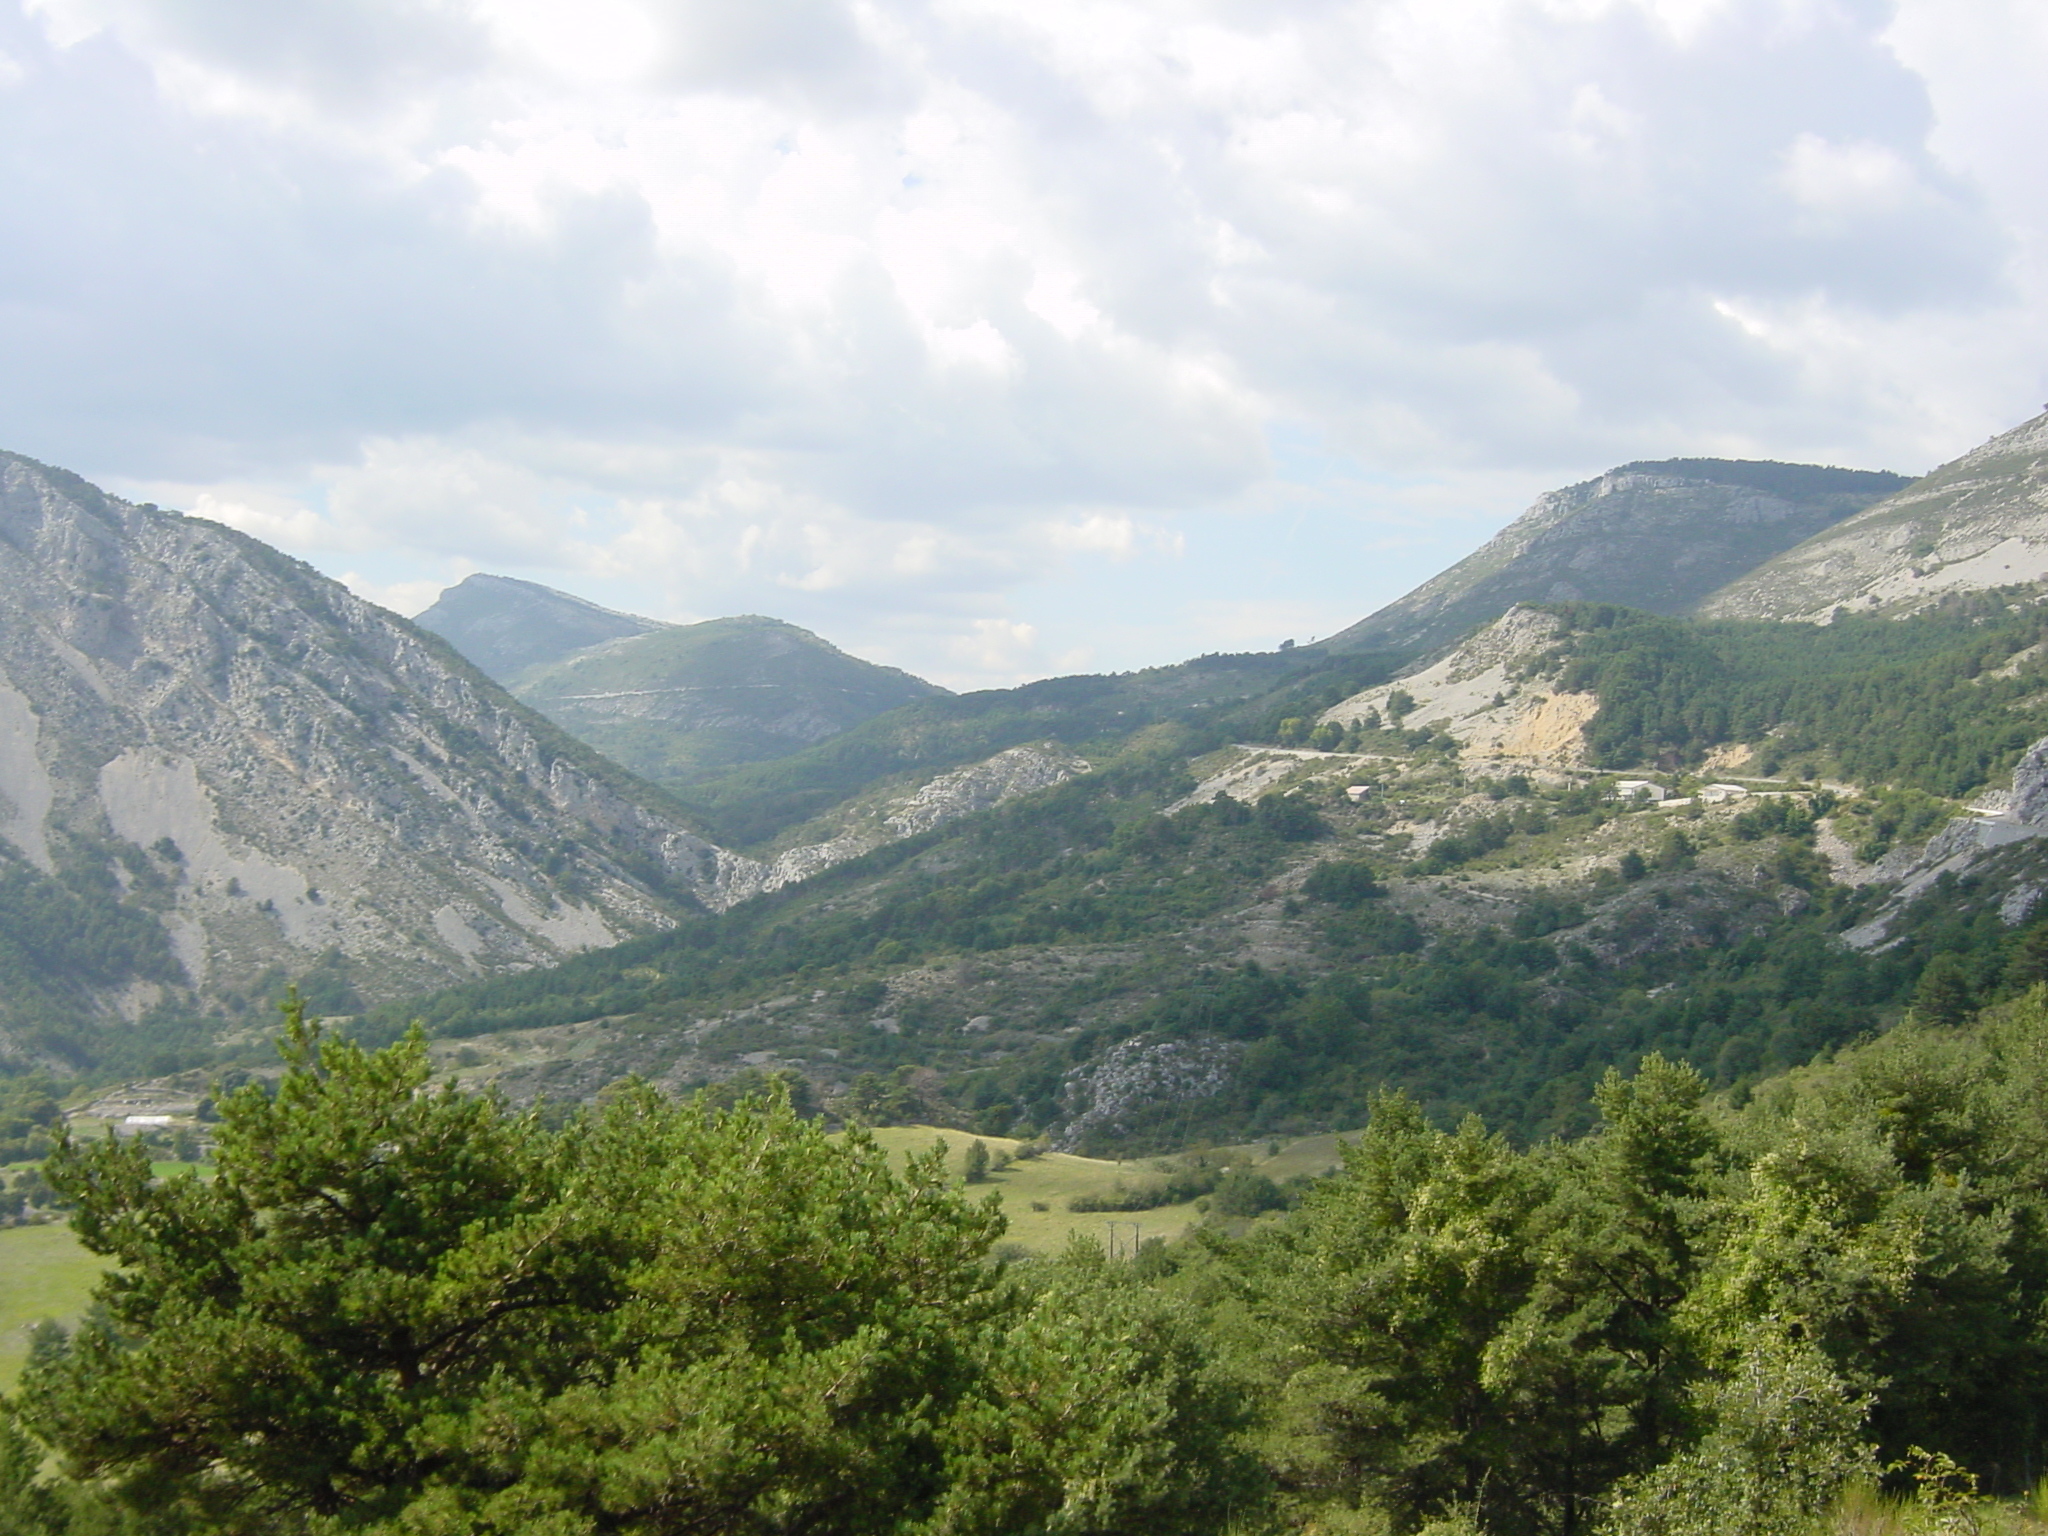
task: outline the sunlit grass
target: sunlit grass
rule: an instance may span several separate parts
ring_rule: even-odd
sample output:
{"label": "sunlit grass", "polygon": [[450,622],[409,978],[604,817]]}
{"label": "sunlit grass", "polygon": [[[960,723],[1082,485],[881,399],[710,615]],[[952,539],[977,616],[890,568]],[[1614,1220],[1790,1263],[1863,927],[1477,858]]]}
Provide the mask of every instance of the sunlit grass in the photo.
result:
{"label": "sunlit grass", "polygon": [[[1047,1153],[1012,1164],[968,1191],[975,1196],[997,1195],[1009,1225],[1004,1241],[1038,1254],[1057,1253],[1076,1235],[1110,1246],[1114,1221],[1114,1244],[1122,1251],[1135,1240],[1178,1239],[1203,1216],[1194,1201],[1135,1212],[1070,1212],[1067,1202],[1074,1196],[1106,1193],[1119,1182],[1140,1186],[1160,1177],[1157,1158],[1097,1159],[1061,1153]],[[1319,1174],[1339,1162],[1338,1136],[1325,1134],[1283,1144],[1277,1157],[1269,1157],[1265,1144],[1226,1150],[1279,1182],[1299,1174]],[[992,1155],[1000,1151],[1014,1155],[1022,1143],[1013,1139],[923,1126],[878,1128],[873,1134],[887,1150],[900,1156],[927,1150],[935,1139],[947,1142],[949,1165],[956,1176],[963,1176],[967,1149],[975,1139],[983,1140]]]}
{"label": "sunlit grass", "polygon": [[30,1329],[47,1318],[68,1325],[76,1321],[88,1304],[91,1290],[105,1266],[104,1260],[84,1249],[66,1223],[50,1223],[0,1229],[0,1387],[12,1386],[27,1358]]}

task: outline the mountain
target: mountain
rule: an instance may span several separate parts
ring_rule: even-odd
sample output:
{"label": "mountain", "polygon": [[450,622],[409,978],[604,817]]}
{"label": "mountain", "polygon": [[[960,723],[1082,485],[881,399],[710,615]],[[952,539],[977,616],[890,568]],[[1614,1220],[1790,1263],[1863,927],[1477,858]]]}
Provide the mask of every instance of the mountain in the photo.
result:
{"label": "mountain", "polygon": [[650,634],[665,627],[655,621],[620,613],[538,584],[479,572],[446,591],[413,622],[446,640],[488,676],[504,684],[528,668],[558,661],[579,650],[608,641]]}
{"label": "mountain", "polygon": [[[2048,743],[2048,609],[1983,598],[1902,620],[1853,617],[1825,627],[1661,616],[1596,602],[1517,607],[1427,664],[1393,678],[1390,659],[1291,653],[917,703],[804,752],[703,786],[710,823],[750,827],[779,887],[661,934],[526,974],[467,984],[374,1017],[373,1034],[422,1016],[472,1082],[495,1081],[514,1096],[582,1097],[631,1072],[678,1090],[781,1070],[851,1116],[949,1124],[977,1134],[1045,1133],[1059,1147],[1107,1152],[1285,1135],[1353,1123],[1376,1085],[1400,1084],[1448,1122],[1471,1110],[1534,1140],[1581,1126],[1591,1084],[1649,1050],[1694,1062],[1716,1083],[1740,1084],[1897,1021],[1939,955],[1965,957],[1948,991],[1991,999],[2024,982],[2020,946],[2047,948],[2048,835],[2040,800]],[[1006,799],[932,769],[950,756],[977,756],[1029,728]],[[924,822],[894,783],[930,783],[956,815]],[[814,793],[828,808],[799,825],[788,820]],[[833,845],[861,856],[798,866]]]}
{"label": "mountain", "polygon": [[945,694],[944,690],[902,671],[851,657],[809,631],[772,618],[745,615],[683,626],[661,626],[576,651],[566,657],[528,667],[506,678],[513,693],[571,733],[647,779],[673,787],[709,778],[739,765],[787,755],[910,702]]}
{"label": "mountain", "polygon": [[[1087,769],[1072,753],[1012,738],[861,779],[861,801],[756,860],[717,846],[691,811],[511,696],[438,637],[355,596],[305,565],[219,524],[113,498],[74,475],[16,455],[0,455],[0,1060],[107,1064],[174,1048],[200,1058],[293,978],[304,980],[322,1011],[345,1013],[469,977],[551,966],[569,955],[666,929],[691,912],[721,909]],[[850,695],[871,710],[887,688],[937,702],[939,690],[848,657],[786,625],[746,620],[642,633],[735,679],[781,673],[810,687],[810,716],[783,702],[790,730],[814,728]],[[603,623],[644,624],[517,582],[512,591],[561,646]],[[483,634],[503,592],[483,583],[459,602]],[[600,682],[623,680],[603,645],[592,656]]]}
{"label": "mountain", "polygon": [[1699,605],[1702,616],[1825,622],[1839,609],[1895,615],[1919,611],[1947,595],[2048,582],[2048,413],[2016,427],[1729,582]]}
{"label": "mountain", "polygon": [[[1314,647],[954,696],[932,693],[786,754],[645,801],[690,817],[695,837],[643,865],[610,826],[589,831],[590,849],[674,900],[666,929],[373,1006],[352,1027],[373,1040],[423,1018],[446,1070],[522,1097],[583,1098],[630,1072],[679,1090],[785,1072],[851,1118],[945,1123],[986,1135],[1032,1132],[1070,1149],[1154,1148],[1353,1125],[1376,1085],[1401,1084],[1438,1116],[1477,1110],[1514,1135],[1537,1138],[1581,1127],[1599,1074],[1653,1049],[1697,1063],[1716,1083],[1740,1084],[1897,1020],[1937,955],[1966,955],[1970,996],[2004,995],[2017,943],[2048,945],[2030,913],[2048,881],[2048,838],[1994,827],[1957,863],[1941,829],[1991,801],[2033,744],[2048,739],[2048,607],[1967,594],[1905,619],[1851,616],[1825,626],[1659,615],[1605,601],[1520,604],[1399,676],[1399,654]],[[679,629],[600,642],[567,666],[607,664]],[[616,672],[562,695],[628,693],[642,679]],[[1794,502],[1805,471],[1748,466]],[[169,877],[145,844],[114,862]],[[556,729],[495,693],[534,734]],[[1646,780],[1617,798],[1616,775]]]}
{"label": "mountain", "polygon": [[1851,516],[1909,482],[1890,473],[1762,461],[1675,459],[1624,465],[1593,480],[1551,492],[1479,550],[1398,600],[1322,643],[1328,649],[1434,650],[1518,604],[1581,600],[1619,603],[1657,613],[1679,613],[1766,560]]}
{"label": "mountain", "polygon": [[0,457],[0,978],[0,1026],[56,1050],[78,1019],[135,1019],[154,1009],[233,1013],[287,976],[318,966],[374,1001],[470,975],[530,967],[669,926],[711,880],[718,856],[678,807],[517,702],[434,637],[255,540],[214,523],[116,499],[70,474],[9,453]]}

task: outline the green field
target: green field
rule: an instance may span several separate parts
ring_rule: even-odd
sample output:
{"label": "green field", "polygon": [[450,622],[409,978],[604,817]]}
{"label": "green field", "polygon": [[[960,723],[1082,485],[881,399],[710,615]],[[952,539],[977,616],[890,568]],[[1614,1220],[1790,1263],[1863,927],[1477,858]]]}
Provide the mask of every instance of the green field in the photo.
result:
{"label": "green field", "polygon": [[[1057,1253],[1075,1233],[1108,1245],[1111,1222],[1121,1223],[1115,1234],[1118,1246],[1130,1244],[1134,1223],[1138,1240],[1178,1238],[1201,1217],[1193,1202],[1134,1212],[1069,1212],[1067,1202],[1074,1195],[1106,1192],[1120,1180],[1132,1185],[1145,1183],[1163,1159],[1102,1160],[1061,1153],[1049,1153],[1013,1164],[970,1192],[997,1196],[1010,1226],[1003,1240],[1037,1253]],[[1278,1183],[1299,1174],[1319,1175],[1339,1162],[1337,1135],[1323,1135],[1283,1144],[1277,1156],[1268,1156],[1265,1145],[1217,1150],[1237,1154]],[[935,1139],[946,1141],[951,1169],[961,1174],[967,1149],[976,1136],[962,1132],[917,1126],[877,1128],[873,1133],[880,1144],[899,1156],[926,1150]],[[1021,1143],[1008,1138],[980,1136],[992,1154],[1000,1150],[1014,1154]]]}
{"label": "green field", "polygon": [[83,1249],[67,1224],[53,1223],[0,1229],[0,1389],[12,1385],[26,1361],[29,1329],[42,1320],[53,1319],[69,1325],[85,1310],[92,1288],[103,1267],[103,1260]]}

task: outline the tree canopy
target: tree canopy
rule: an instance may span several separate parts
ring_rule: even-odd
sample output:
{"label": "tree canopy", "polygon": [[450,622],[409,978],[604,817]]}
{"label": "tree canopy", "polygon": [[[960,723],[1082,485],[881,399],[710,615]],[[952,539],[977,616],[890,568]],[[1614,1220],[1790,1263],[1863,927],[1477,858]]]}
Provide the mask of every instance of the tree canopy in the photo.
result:
{"label": "tree canopy", "polygon": [[1208,1530],[1257,1501],[1257,1478],[1233,1439],[1239,1415],[1175,1305],[1137,1288],[1081,1303],[1060,1265],[1027,1291],[987,1259],[1002,1217],[951,1188],[936,1153],[900,1171],[859,1131],[834,1139],[775,1097],[721,1109],[628,1084],[560,1131],[493,1099],[430,1089],[431,1062],[418,1034],[374,1053],[322,1034],[296,1003],[288,1007],[283,1081],[244,1087],[221,1103],[216,1177],[156,1181],[136,1144],[62,1142],[47,1165],[89,1247],[113,1260],[95,1317],[25,1379],[21,1413],[77,1479],[107,1483],[133,1508],[170,1511],[204,1531],[1001,1533]]}

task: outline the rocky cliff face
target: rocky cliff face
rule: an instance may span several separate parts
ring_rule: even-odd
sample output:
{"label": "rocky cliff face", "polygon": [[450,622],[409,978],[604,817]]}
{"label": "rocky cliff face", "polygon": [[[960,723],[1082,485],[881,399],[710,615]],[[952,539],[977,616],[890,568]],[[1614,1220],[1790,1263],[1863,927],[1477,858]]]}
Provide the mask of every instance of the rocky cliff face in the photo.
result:
{"label": "rocky cliff face", "polygon": [[717,855],[662,798],[517,703],[434,638],[260,543],[212,523],[121,501],[64,472],[0,454],[0,873],[31,898],[36,880],[69,881],[161,926],[177,962],[148,976],[103,974],[92,1001],[138,1014],[160,996],[183,991],[203,1008],[273,966],[294,974],[323,953],[344,955],[362,992],[389,997],[480,972],[528,967],[667,924],[678,903],[714,885]]}
{"label": "rocky cliff face", "polygon": [[1997,896],[2002,918],[2013,925],[2037,913],[2048,883],[2048,785],[2048,738],[2034,742],[2015,767],[2010,791],[1983,795],[1967,815],[1957,817],[1921,847],[1898,849],[1876,866],[1866,866],[1858,883],[1873,880],[1893,886],[1891,896],[1875,916],[1842,936],[1855,948],[1878,948],[1891,939],[1902,913],[1946,877],[1972,876]]}
{"label": "rocky cliff face", "polygon": [[1704,600],[1700,616],[1824,622],[1839,608],[1901,615],[1927,607],[1947,594],[2048,581],[2048,413],[1989,442],[1751,571]]}
{"label": "rocky cliff face", "polygon": [[1411,728],[1427,726],[1452,735],[1473,759],[1552,767],[1576,767],[1585,764],[1584,728],[1599,708],[1591,693],[1561,693],[1554,690],[1564,625],[1553,615],[1518,605],[1428,666],[1345,699],[1319,717],[1346,726],[1374,720],[1396,724],[1395,696],[1405,695],[1409,706],[1397,722]]}
{"label": "rocky cliff face", "polygon": [[1481,549],[1409,594],[1323,643],[1331,649],[1429,651],[1506,612],[1514,604],[1583,600],[1611,602],[1665,614],[1679,614],[1730,580],[1907,484],[1903,476],[1802,465],[1718,460],[1672,460],[1625,465],[1597,479],[1550,493]]}

